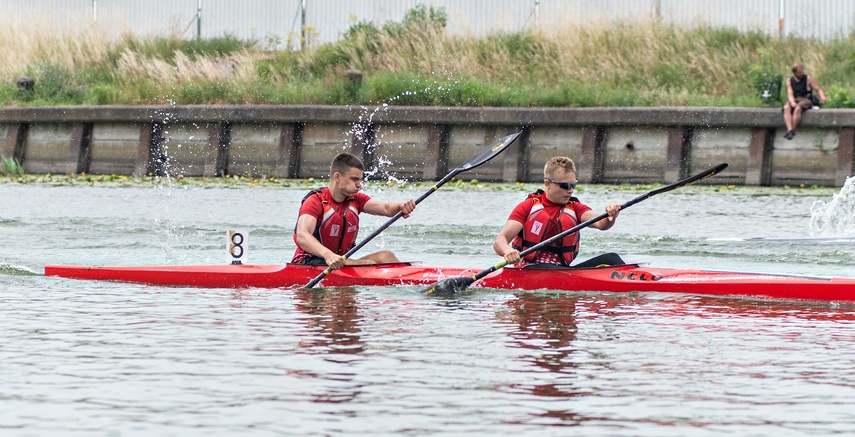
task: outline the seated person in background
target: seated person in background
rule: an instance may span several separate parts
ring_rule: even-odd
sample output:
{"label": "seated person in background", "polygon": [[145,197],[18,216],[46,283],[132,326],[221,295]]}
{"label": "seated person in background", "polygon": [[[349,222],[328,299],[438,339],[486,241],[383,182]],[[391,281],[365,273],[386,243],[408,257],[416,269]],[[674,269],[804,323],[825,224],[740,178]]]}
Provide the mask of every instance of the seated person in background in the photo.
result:
{"label": "seated person in background", "polygon": [[783,108],[785,124],[787,129],[784,137],[789,140],[795,136],[795,129],[800,123],[804,111],[811,109],[815,105],[812,99],[814,90],[818,93],[819,97],[818,102],[826,103],[827,99],[822,90],[810,75],[806,75],[802,64],[797,63],[792,66],[793,77],[786,80],[788,99]]}
{"label": "seated person in background", "polygon": [[379,251],[358,259],[346,259],[342,256],[355,245],[359,226],[359,214],[364,211],[370,214],[391,217],[401,212],[405,219],[415,210],[415,202],[411,199],[405,202],[384,202],[371,199],[368,195],[361,193],[364,167],[360,159],[350,153],[341,153],[333,159],[330,169],[330,181],[328,187],[313,190],[305,196],[300,208],[294,236],[297,247],[291,263],[303,264],[326,265],[334,269],[347,265],[371,264],[399,262],[396,256],[390,251]]}
{"label": "seated person in background", "polygon": [[[579,233],[575,232],[546,246],[542,249],[526,255],[524,259],[520,259],[520,252],[581,223],[600,215],[571,195],[577,185],[576,168],[574,162],[568,157],[554,157],[546,163],[544,169],[544,189],[531,194],[514,208],[507,221],[494,242],[494,251],[509,264],[552,264],[569,266],[579,252]],[[607,230],[613,226],[620,210],[620,204],[611,204],[606,206],[608,217],[594,223],[590,226],[602,230]],[[603,261],[608,264],[623,264],[622,260],[615,254],[609,254],[613,262]]]}

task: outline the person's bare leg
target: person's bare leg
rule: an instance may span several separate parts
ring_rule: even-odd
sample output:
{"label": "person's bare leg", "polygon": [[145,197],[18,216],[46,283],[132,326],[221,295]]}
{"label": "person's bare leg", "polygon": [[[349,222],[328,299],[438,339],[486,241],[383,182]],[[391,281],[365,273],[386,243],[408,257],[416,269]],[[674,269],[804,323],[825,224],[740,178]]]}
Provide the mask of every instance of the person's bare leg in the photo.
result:
{"label": "person's bare leg", "polygon": [[795,127],[793,123],[793,111],[788,101],[784,106],[783,109],[785,124],[788,132],[793,131]]}
{"label": "person's bare leg", "polygon": [[794,132],[796,128],[800,123],[802,117],[803,109],[801,106],[796,106],[796,107],[793,112],[792,118],[792,122],[793,126],[790,130]]}
{"label": "person's bare leg", "polygon": [[359,259],[360,260],[372,261],[377,264],[388,263],[395,263],[400,262],[399,260],[392,251],[384,250],[367,255]]}

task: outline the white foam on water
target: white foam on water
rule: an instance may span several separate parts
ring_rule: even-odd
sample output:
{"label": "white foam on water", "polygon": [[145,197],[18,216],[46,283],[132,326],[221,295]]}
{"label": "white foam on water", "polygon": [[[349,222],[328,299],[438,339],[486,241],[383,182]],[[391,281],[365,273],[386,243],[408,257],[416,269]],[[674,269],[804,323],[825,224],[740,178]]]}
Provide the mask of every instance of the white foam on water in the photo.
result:
{"label": "white foam on water", "polygon": [[20,265],[14,265],[6,263],[0,263],[0,274],[15,275],[27,276],[36,275],[40,275],[40,273],[26,266]]}
{"label": "white foam on water", "polygon": [[828,202],[818,200],[811,206],[810,235],[815,236],[836,236],[840,237],[855,236],[855,176],[848,178],[840,191]]}

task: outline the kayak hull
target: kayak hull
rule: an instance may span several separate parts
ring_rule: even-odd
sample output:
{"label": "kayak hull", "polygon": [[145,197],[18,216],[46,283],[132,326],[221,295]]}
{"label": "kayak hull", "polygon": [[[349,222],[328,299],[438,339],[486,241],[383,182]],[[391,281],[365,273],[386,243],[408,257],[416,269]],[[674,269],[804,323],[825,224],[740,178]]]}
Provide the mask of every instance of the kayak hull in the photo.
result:
{"label": "kayak hull", "polygon": [[[266,288],[292,287],[306,284],[325,270],[326,266],[311,266],[295,264],[238,264],[234,265],[156,266],[110,266],[98,267],[55,265],[45,266],[45,275],[88,280],[102,280],[139,283],[157,285],[211,288],[247,288],[251,287]],[[351,266],[332,271],[322,281],[321,286],[356,286],[427,285],[446,278],[463,274],[468,269],[456,268],[424,267],[407,263],[393,263],[371,266]]]}
{"label": "kayak hull", "polygon": [[[855,278],[821,277],[659,268],[630,264],[626,265],[578,269],[534,268],[503,268],[474,283],[473,287],[522,290],[550,289],[555,290],[627,293],[632,292],[657,292],[759,297],[794,300],[855,301]],[[215,288],[270,288],[302,286],[324,271],[325,267],[290,264],[268,264],[261,265],[136,266],[112,266],[98,267],[51,265],[45,266],[45,275],[77,279],[119,281],[158,285]],[[430,285],[446,278],[475,275],[481,270],[461,268],[420,266],[407,263],[395,263],[372,266],[349,266],[333,271],[323,279],[321,286],[363,286]]]}

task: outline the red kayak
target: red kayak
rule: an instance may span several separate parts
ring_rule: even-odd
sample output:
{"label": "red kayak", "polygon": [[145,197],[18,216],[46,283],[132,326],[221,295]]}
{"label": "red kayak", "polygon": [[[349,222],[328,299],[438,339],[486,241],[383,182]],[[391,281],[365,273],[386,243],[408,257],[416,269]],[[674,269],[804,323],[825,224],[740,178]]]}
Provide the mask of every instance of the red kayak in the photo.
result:
{"label": "red kayak", "polygon": [[[658,292],[742,296],[783,299],[834,301],[855,301],[855,278],[821,277],[660,268],[629,264],[628,265],[587,268],[524,268],[505,267],[474,283],[475,287],[501,289],[534,290],[540,289],[626,293],[631,292]],[[304,285],[323,271],[325,267],[288,264],[234,265],[98,267],[50,265],[45,267],[45,275],[79,279],[120,281],[159,285],[213,288],[239,288],[250,287],[273,288]],[[370,266],[352,266],[333,271],[323,279],[322,286],[355,286],[430,285],[446,278],[475,275],[481,270],[449,267],[432,267],[401,263]]]}

